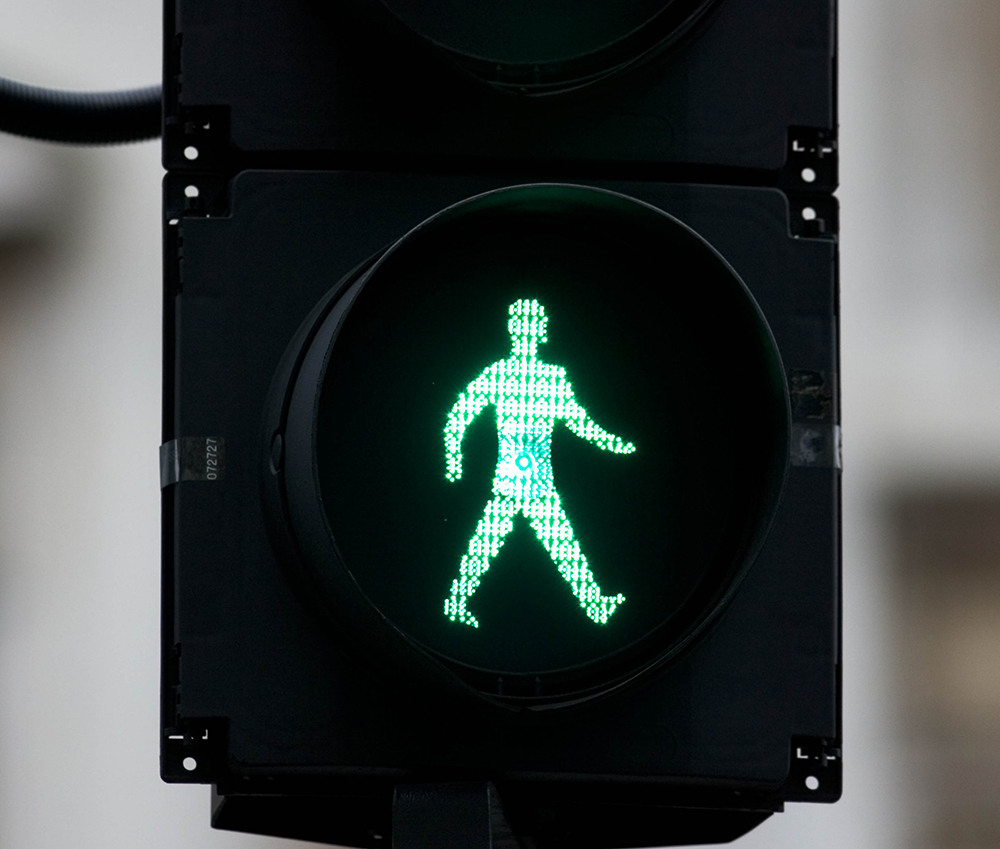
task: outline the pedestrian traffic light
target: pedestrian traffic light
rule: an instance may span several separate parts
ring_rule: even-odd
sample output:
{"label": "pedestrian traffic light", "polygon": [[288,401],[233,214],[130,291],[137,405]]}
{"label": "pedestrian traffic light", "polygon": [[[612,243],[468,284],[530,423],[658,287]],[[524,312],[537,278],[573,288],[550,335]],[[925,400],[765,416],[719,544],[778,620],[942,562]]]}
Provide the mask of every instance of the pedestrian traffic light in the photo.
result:
{"label": "pedestrian traffic light", "polygon": [[729,841],[792,801],[834,801],[840,794],[839,665],[839,485],[833,9],[829,0],[759,4],[743,0],[557,4],[264,0],[249,13],[233,0],[175,1],[166,12],[164,493],[163,778],[215,784],[215,826],[357,846],[415,845],[413,816],[444,817],[475,786],[485,822],[500,801],[514,838],[544,846],[650,846]]}

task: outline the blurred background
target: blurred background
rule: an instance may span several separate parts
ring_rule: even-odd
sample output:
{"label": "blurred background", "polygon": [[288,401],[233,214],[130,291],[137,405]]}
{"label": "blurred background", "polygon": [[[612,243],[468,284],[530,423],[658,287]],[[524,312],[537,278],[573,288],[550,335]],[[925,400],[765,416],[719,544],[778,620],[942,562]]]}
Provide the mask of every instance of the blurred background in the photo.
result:
{"label": "blurred background", "polygon": [[[841,144],[844,491],[845,792],[837,806],[792,805],[740,842],[747,849],[1000,849],[1000,305],[1000,4],[993,0],[841,0]],[[161,785],[157,765],[158,702],[160,274],[159,153],[157,142],[106,149],[76,149],[0,136],[0,847],[31,849],[277,847],[301,844],[210,831],[208,787]],[[160,6],[156,0],[40,0],[8,2],[0,35],[0,74],[40,84],[81,90],[149,85],[160,78]]]}

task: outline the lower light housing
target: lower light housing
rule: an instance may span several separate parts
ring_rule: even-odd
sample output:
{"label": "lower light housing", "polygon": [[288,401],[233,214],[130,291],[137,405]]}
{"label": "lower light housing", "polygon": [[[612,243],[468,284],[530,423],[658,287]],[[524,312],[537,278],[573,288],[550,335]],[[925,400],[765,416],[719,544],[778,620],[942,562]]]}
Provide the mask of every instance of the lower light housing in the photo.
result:
{"label": "lower light housing", "polygon": [[[492,780],[515,829],[543,846],[679,845],[733,839],[791,801],[833,801],[840,795],[839,496],[835,242],[792,236],[787,199],[776,190],[630,182],[519,188],[504,178],[263,171],[240,173],[208,216],[183,208],[184,177],[167,177],[166,290],[162,777],[169,781],[213,783],[217,826],[362,847],[390,840],[392,792],[397,784]],[[454,404],[483,370],[511,354],[510,306],[537,300],[548,320],[537,358],[565,369],[576,399],[595,423],[635,451],[607,451],[558,420],[550,438],[554,485],[602,595],[626,597],[603,625],[589,619],[523,513],[467,606],[480,621],[478,630],[446,618],[444,604],[497,478],[498,436],[488,403],[462,434],[463,476],[449,482],[445,436]],[[523,655],[472,642],[496,624],[510,647],[520,636],[508,623],[516,606],[525,635],[551,624],[565,644]],[[695,563],[687,590],[673,591],[662,575],[679,562]],[[384,553],[402,540],[418,568],[394,572]],[[406,494],[420,467],[428,470],[426,497]],[[451,319],[432,300],[445,284],[453,291]],[[629,569],[644,560],[666,565],[660,578]],[[396,410],[426,419],[400,430]],[[438,358],[418,387],[417,367]],[[508,272],[542,268],[531,280]]]}
{"label": "lower light housing", "polygon": [[[724,610],[762,545],[780,494],[787,462],[789,410],[783,370],[770,331],[753,298],[728,264],[696,234],[667,214],[620,194],[574,185],[526,185],[489,192],[438,213],[334,288],[296,336],[276,381],[265,432],[284,447],[282,469],[265,453],[266,501],[282,547],[305,579],[305,590],[343,634],[366,646],[386,646],[389,669],[445,669],[489,701],[548,707],[600,695],[675,657]],[[512,338],[513,320],[526,327]]]}

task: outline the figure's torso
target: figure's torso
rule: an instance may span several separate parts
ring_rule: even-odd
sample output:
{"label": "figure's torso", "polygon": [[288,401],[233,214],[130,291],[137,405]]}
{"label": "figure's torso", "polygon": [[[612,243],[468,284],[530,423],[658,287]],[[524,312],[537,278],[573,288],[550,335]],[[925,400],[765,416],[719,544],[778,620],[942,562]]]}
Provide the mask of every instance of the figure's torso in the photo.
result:
{"label": "figure's torso", "polygon": [[551,460],[551,439],[556,419],[564,415],[572,392],[565,376],[565,369],[547,364],[531,357],[514,357],[493,364],[483,375],[489,382],[488,392],[490,401],[496,408],[498,440],[498,458],[493,488],[496,495],[525,501],[543,499],[555,493]]}

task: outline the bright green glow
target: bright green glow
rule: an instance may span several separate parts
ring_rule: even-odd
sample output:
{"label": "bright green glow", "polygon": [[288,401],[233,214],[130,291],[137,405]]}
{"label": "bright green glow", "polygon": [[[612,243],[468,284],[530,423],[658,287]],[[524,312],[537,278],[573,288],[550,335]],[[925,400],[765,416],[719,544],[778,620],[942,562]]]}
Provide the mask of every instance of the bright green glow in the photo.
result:
{"label": "bright green glow", "polygon": [[493,488],[494,497],[487,505],[460,565],[460,571],[443,606],[447,618],[478,628],[478,619],[465,608],[469,598],[475,593],[492,560],[498,554],[517,514],[525,516],[590,619],[603,626],[626,597],[622,595],[604,596],[596,582],[555,489],[551,461],[551,439],[556,420],[563,419],[572,432],[601,449],[618,454],[633,454],[635,447],[597,425],[575,398],[564,367],[547,364],[537,358],[537,345],[547,342],[545,310],[537,300],[522,299],[510,305],[508,327],[513,346],[510,356],[487,367],[458,398],[450,413],[444,431],[447,480],[458,481],[462,474],[461,442],[467,425],[489,404],[496,407],[499,450]]}

